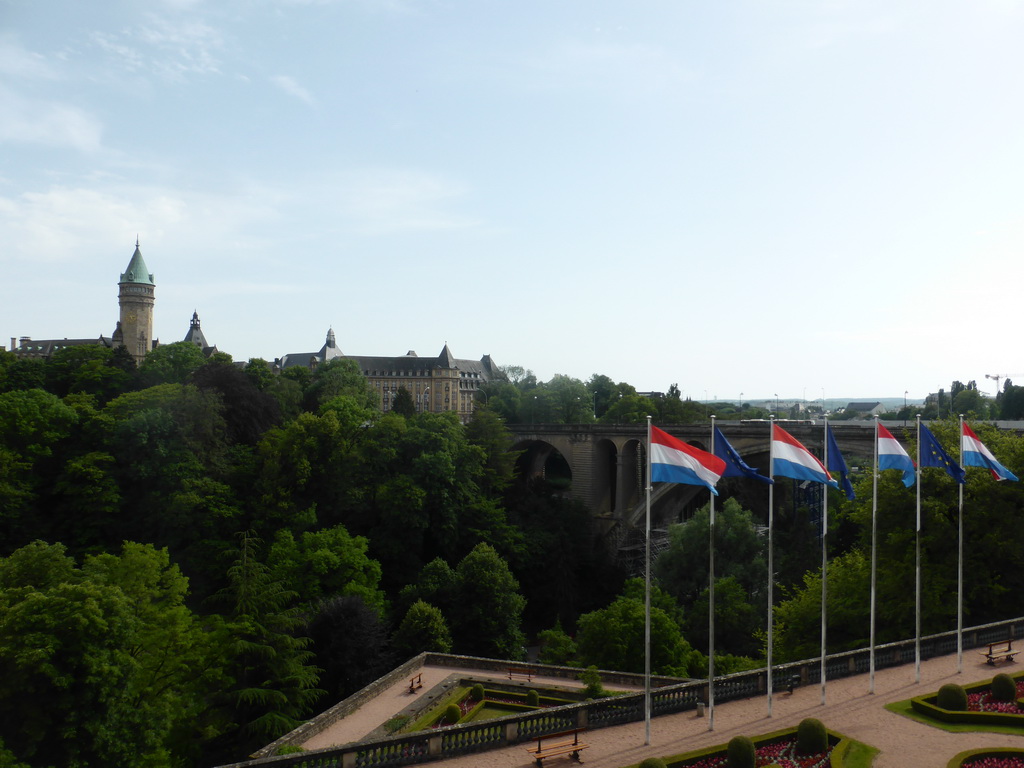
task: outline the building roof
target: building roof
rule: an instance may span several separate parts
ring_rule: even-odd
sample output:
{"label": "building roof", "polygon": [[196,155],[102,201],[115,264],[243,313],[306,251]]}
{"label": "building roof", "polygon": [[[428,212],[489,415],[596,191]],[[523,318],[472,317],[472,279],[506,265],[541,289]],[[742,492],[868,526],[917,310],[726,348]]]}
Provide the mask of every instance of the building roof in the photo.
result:
{"label": "building roof", "polygon": [[332,329],[328,331],[326,343],[318,352],[289,353],[278,360],[277,365],[282,369],[298,366],[309,366],[312,360],[321,363],[337,357],[343,357],[355,361],[365,376],[426,376],[434,369],[458,370],[463,377],[489,380],[497,374],[497,367],[489,355],[485,355],[479,360],[456,359],[446,343],[437,358],[419,357],[412,349],[404,355],[394,356],[372,356],[344,355],[337,347],[334,333]]}
{"label": "building roof", "polygon": [[846,407],[846,411],[869,412],[879,407],[881,403],[877,401],[873,402],[850,402]]}
{"label": "building roof", "polygon": [[194,344],[208,357],[218,351],[215,345],[209,345],[201,328],[199,317],[197,311],[194,311],[190,324],[190,328],[184,339],[184,341]]}
{"label": "building roof", "polygon": [[154,276],[148,269],[145,263],[140,250],[138,240],[137,241],[135,251],[125,272],[121,274],[119,283],[133,283],[140,284],[155,285]]}
{"label": "building roof", "polygon": [[33,340],[28,337],[21,337],[17,347],[10,350],[22,356],[48,358],[56,352],[67,347],[80,346],[92,346],[97,345],[109,347],[114,347],[112,339],[102,336],[98,338],[82,339],[59,339]]}
{"label": "building roof", "polygon": [[318,363],[323,363],[335,358],[344,356],[337,347],[335,335],[331,327],[327,333],[325,344],[319,351],[311,352],[289,353],[285,355],[276,362],[280,369],[284,369],[297,366],[308,367],[313,359]]}

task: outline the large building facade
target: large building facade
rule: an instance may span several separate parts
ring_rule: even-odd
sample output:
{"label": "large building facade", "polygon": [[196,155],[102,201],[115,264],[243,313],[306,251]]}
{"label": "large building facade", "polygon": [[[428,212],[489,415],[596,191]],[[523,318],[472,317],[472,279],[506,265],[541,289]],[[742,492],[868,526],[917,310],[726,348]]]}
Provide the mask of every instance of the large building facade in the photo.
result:
{"label": "large building facade", "polygon": [[420,357],[413,351],[393,357],[359,356],[346,355],[338,348],[334,331],[329,329],[323,348],[315,352],[290,353],[274,361],[279,370],[300,366],[315,369],[319,364],[340,358],[354,360],[372,388],[379,394],[381,410],[390,411],[400,389],[406,389],[412,397],[418,412],[433,412],[454,411],[464,423],[471,417],[479,388],[484,384],[503,375],[488,354],[477,360],[455,359],[446,343],[438,357]]}

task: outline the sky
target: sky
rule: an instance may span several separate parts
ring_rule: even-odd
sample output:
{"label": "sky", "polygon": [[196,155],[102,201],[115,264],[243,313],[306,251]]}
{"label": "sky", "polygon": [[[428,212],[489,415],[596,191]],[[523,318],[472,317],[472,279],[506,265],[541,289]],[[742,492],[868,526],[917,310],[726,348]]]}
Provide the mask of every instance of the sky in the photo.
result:
{"label": "sky", "polygon": [[156,282],[155,334],[163,344],[184,339],[194,309],[208,340],[238,360],[317,350],[331,327],[343,353],[436,356],[447,342],[455,357],[523,366],[539,377],[605,375],[644,390],[666,391],[673,382],[691,399],[922,397],[959,379],[994,394],[997,376],[1024,380],[1019,338],[1024,227],[1024,2],[1016,0],[290,0],[0,0],[0,339],[110,336],[118,318],[116,285],[138,242]]}

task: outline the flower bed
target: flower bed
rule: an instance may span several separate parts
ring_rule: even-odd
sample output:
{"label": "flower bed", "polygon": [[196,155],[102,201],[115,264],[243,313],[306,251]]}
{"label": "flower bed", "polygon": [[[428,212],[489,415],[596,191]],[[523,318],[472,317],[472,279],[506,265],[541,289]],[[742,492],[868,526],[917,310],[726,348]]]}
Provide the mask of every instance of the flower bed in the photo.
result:
{"label": "flower bed", "polygon": [[960,753],[949,762],[947,768],[1024,768],[1024,751],[1012,748],[996,748],[992,749],[976,749]]}
{"label": "flower bed", "polygon": [[[781,768],[828,768],[845,765],[845,759],[852,746],[857,743],[832,730],[827,731],[828,749],[822,753],[807,755],[796,755],[797,728],[788,728],[753,737],[757,767],[762,768],[769,766]],[[722,744],[692,752],[662,757],[667,768],[726,768],[728,764],[727,745]],[[636,764],[630,768],[639,768]]]}
{"label": "flower bed", "polygon": [[[938,706],[936,693],[910,699],[911,707],[915,713],[941,722],[971,725],[983,730],[988,726],[997,726],[1024,729],[1024,711],[1017,702],[997,702],[991,698],[991,679],[963,687],[968,699],[968,710],[948,710]],[[1024,676],[1015,678],[1019,699],[1024,693]]]}
{"label": "flower bed", "polygon": [[999,712],[1009,714],[1024,714],[1024,710],[1020,705],[1020,699],[1024,699],[1024,679],[1016,680],[1017,696],[1018,701],[998,701],[993,698],[990,690],[976,691],[968,694],[968,711],[977,712]]}
{"label": "flower bed", "polygon": [[[828,751],[812,755],[796,755],[796,740],[795,736],[787,739],[756,745],[756,766],[780,766],[780,768],[828,768],[831,764],[831,755],[834,745],[831,743]],[[726,754],[721,754],[707,757],[691,763],[671,763],[672,767],[678,765],[687,768],[727,768],[728,760]]]}

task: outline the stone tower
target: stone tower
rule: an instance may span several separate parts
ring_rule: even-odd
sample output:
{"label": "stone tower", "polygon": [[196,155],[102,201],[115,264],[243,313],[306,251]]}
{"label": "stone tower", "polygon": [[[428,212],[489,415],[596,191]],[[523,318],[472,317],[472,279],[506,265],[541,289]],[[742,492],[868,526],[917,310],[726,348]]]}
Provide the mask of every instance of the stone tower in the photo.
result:
{"label": "stone tower", "polygon": [[119,284],[120,328],[122,342],[138,365],[153,347],[153,313],[155,301],[155,282],[144,261],[137,240],[135,251],[125,272],[121,274]]}

